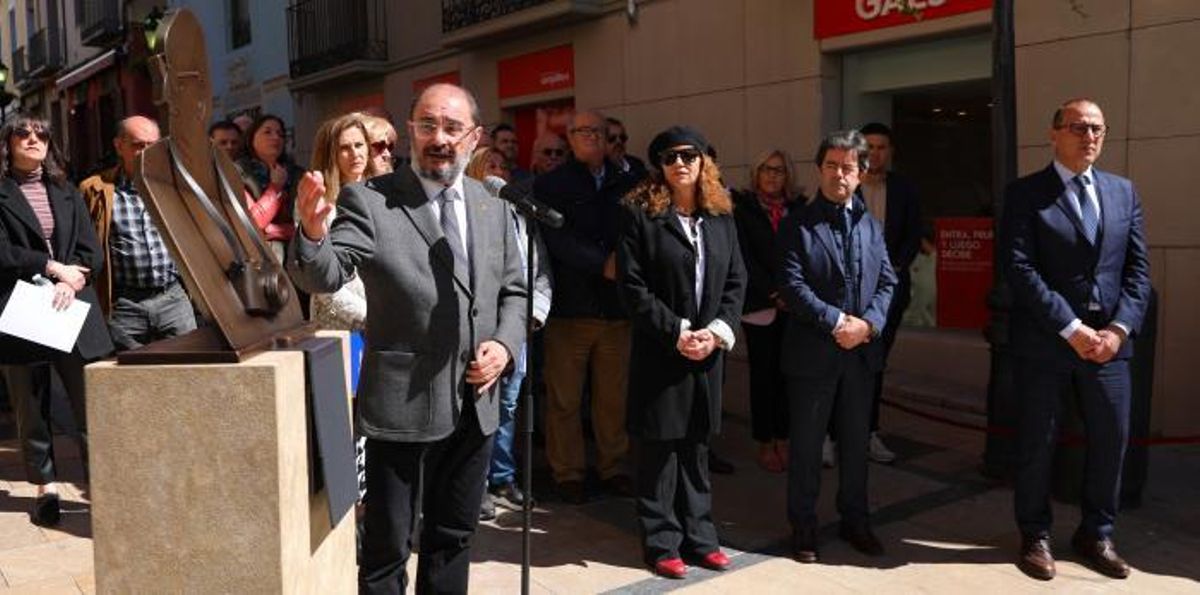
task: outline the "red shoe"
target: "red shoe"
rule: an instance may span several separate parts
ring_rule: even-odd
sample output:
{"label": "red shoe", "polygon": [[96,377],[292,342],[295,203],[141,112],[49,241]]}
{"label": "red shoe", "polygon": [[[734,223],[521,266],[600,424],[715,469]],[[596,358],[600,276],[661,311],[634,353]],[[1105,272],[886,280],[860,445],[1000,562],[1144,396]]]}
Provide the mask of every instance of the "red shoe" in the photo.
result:
{"label": "red shoe", "polygon": [[718,550],[705,555],[700,561],[700,565],[708,569],[716,571],[723,571],[727,569],[731,563],[729,557],[721,551]]}
{"label": "red shoe", "polygon": [[687,568],[681,558],[676,557],[662,560],[655,563],[654,570],[657,575],[667,578],[674,579],[684,579],[687,573]]}

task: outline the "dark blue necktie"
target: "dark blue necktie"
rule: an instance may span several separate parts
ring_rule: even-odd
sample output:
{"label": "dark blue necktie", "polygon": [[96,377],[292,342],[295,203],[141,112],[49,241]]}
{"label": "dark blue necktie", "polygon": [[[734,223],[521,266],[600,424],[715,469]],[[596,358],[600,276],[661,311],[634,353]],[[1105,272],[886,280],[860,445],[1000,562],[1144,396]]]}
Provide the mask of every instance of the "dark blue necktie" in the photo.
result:
{"label": "dark blue necktie", "polygon": [[1095,244],[1099,222],[1099,217],[1096,209],[1089,197],[1086,189],[1091,183],[1090,179],[1082,175],[1078,175],[1072,179],[1078,202],[1083,230],[1089,243]]}
{"label": "dark blue necktie", "polygon": [[843,261],[846,285],[846,294],[843,306],[844,311],[855,315],[859,314],[859,276],[857,254],[854,238],[853,229],[852,209],[848,206],[838,208],[841,220],[842,234]]}

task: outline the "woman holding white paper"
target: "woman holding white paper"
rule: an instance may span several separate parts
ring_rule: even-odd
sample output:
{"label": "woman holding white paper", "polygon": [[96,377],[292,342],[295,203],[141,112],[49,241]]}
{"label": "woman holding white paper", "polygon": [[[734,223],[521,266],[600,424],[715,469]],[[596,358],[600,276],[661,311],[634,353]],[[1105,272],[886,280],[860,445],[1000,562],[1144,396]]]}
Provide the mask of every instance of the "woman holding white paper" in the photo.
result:
{"label": "woman holding white paper", "polygon": [[28,482],[37,485],[37,498],[30,513],[34,523],[41,525],[56,525],[60,517],[50,417],[51,366],[58,372],[71,404],[79,434],[85,479],[87,467],[84,364],[112,353],[113,346],[99,308],[90,276],[99,273],[104,262],[87,209],[78,191],[66,179],[62,162],[53,143],[49,122],[32,115],[17,114],[0,128],[0,311],[7,306],[15,285],[20,281],[53,284],[48,296],[56,310],[65,310],[77,299],[90,304],[83,326],[71,352],[66,353],[10,335],[0,335],[0,355],[14,409]]}

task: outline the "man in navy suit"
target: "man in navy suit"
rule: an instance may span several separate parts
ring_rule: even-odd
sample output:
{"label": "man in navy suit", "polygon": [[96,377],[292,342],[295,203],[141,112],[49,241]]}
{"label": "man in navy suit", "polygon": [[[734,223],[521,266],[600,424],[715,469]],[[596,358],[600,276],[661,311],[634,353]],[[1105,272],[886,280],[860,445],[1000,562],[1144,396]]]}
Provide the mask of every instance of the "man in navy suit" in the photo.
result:
{"label": "man in navy suit", "polygon": [[818,561],[816,504],[820,485],[822,443],[831,414],[837,431],[839,467],[838,511],[841,517],[840,536],[858,550],[869,555],[882,555],[883,547],[869,527],[867,496],[867,448],[871,404],[876,373],[882,369],[883,357],[880,338],[896,282],[886,248],[882,226],[870,214],[857,190],[868,159],[867,141],[856,131],[831,133],[820,145],[815,161],[820,173],[820,190],[813,201],[784,218],[779,227],[781,295],[792,313],[785,330],[781,364],[786,376],[791,415],[790,463],[788,473],[788,516],[793,528],[793,554],[798,561],[810,563]]}
{"label": "man in navy suit", "polygon": [[1085,98],[1064,102],[1055,113],[1050,137],[1054,152],[1054,163],[1040,171],[1011,183],[1006,191],[1000,235],[1006,276],[1014,298],[1010,340],[1017,359],[1016,387],[1020,405],[1018,474],[1015,492],[1015,515],[1023,537],[1019,568],[1034,578],[1049,580],[1056,574],[1050,544],[1052,513],[1049,497],[1061,391],[1069,390],[1081,409],[1087,436],[1081,522],[1072,539],[1072,547],[1101,573],[1119,579],[1129,575],[1129,565],[1117,555],[1111,538],[1117,509],[1121,470],[1128,434],[1131,391],[1129,361],[1133,351],[1130,339],[1137,334],[1143,319],[1150,290],[1149,271],[1140,202],[1129,180],[1093,168],[1108,129],[1099,105]]}

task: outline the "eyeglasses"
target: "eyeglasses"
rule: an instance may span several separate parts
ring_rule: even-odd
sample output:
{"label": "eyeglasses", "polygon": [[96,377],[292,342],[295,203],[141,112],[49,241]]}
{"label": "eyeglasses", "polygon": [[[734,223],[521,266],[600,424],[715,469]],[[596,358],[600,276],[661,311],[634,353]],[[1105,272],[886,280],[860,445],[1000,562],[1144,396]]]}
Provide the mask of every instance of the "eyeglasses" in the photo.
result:
{"label": "eyeglasses", "polygon": [[1076,122],[1056,127],[1059,129],[1065,128],[1073,134],[1082,137],[1090,133],[1096,137],[1104,137],[1110,128],[1105,124],[1089,124],[1081,122]]}
{"label": "eyeglasses", "polygon": [[765,165],[760,168],[760,173],[765,174],[769,174],[773,175],[780,176],[786,175],[787,171],[786,168],[778,166],[769,166]]}
{"label": "eyeglasses", "polygon": [[480,126],[474,125],[469,126],[460,122],[454,120],[446,119],[440,122],[436,119],[430,118],[424,118],[412,123],[415,134],[423,138],[431,138],[436,136],[438,129],[442,130],[453,143],[461,142],[465,137]]}
{"label": "eyeglasses", "polygon": [[589,138],[596,138],[601,135],[601,131],[599,128],[586,126],[581,126],[571,129],[571,134],[577,134]]}
{"label": "eyeglasses", "polygon": [[665,167],[670,166],[679,161],[685,165],[691,165],[697,161],[701,155],[699,151],[692,149],[682,149],[680,150],[671,150],[660,153],[660,163]]}
{"label": "eyeglasses", "polygon": [[395,147],[395,143],[388,141],[383,140],[370,143],[371,150],[375,153],[382,153],[386,151],[390,153],[394,152]]}
{"label": "eyeglasses", "polygon": [[822,167],[823,170],[835,173],[840,173],[845,176],[856,175],[861,170],[857,164],[842,164],[832,161],[827,161]]}
{"label": "eyeglasses", "polygon": [[564,149],[552,148],[546,148],[541,151],[542,155],[549,157],[561,157],[565,156],[566,152]]}
{"label": "eyeglasses", "polygon": [[622,133],[618,135],[609,135],[606,140],[611,144],[615,144],[619,142],[623,144],[628,141],[628,134]]}
{"label": "eyeglasses", "polygon": [[13,130],[13,135],[22,140],[28,139],[31,135],[35,135],[38,140],[44,143],[48,143],[50,139],[50,135],[48,131],[40,129],[33,129],[22,127]]}

